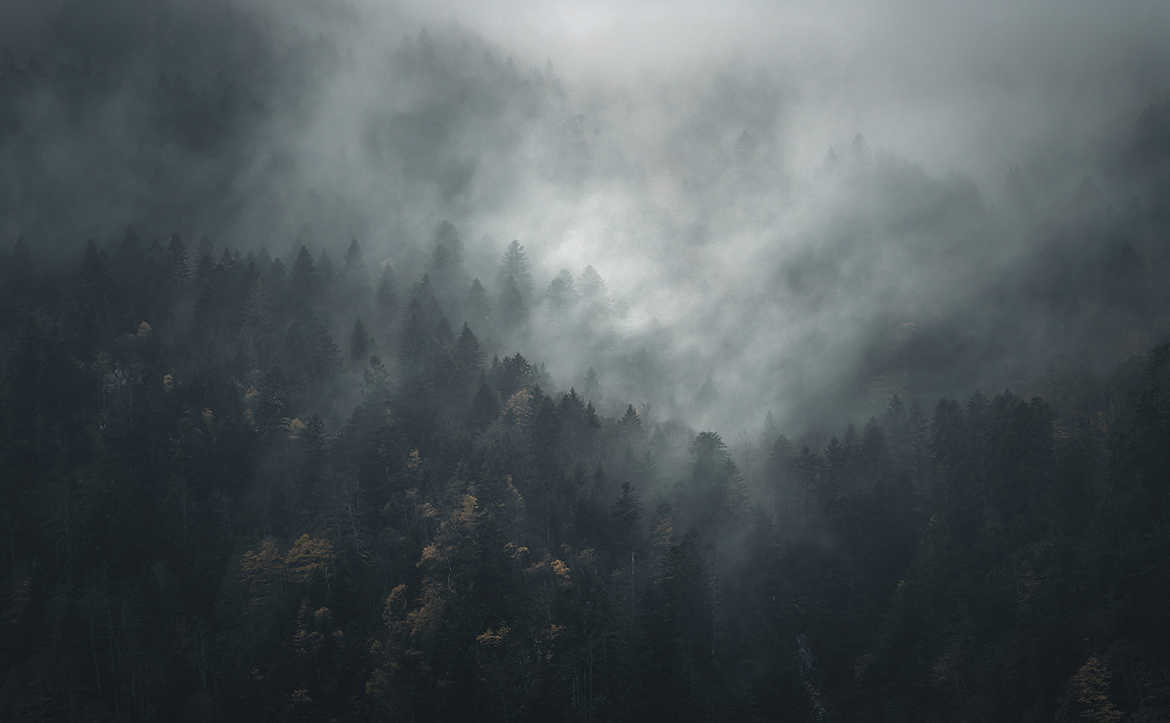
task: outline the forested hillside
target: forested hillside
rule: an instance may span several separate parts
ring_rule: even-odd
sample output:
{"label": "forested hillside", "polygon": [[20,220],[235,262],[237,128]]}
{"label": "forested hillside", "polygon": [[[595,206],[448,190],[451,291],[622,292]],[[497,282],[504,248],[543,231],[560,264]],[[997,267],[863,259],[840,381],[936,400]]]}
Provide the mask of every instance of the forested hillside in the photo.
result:
{"label": "forested hillside", "polygon": [[462,721],[1122,722],[1170,721],[1170,3],[1160,0],[777,2],[770,0],[0,0],[0,721]]}
{"label": "forested hillside", "polygon": [[46,263],[20,241],[4,255],[0,326],[0,719],[16,720],[1164,720],[1170,713],[1170,523],[1170,346],[1157,347],[1106,377],[1053,373],[1045,383],[1048,400],[994,389],[955,400],[890,399],[885,413],[822,437],[765,425],[758,439],[729,447],[719,433],[656,417],[635,399],[598,407],[596,373],[579,389],[558,389],[524,340],[529,313],[608,314],[608,303],[555,280],[546,293],[532,292],[525,248],[512,243],[487,282],[464,278],[458,230],[445,223],[436,230],[420,277],[368,259],[356,239],[339,258],[304,247],[284,258],[168,238],[89,243],[68,263]]}

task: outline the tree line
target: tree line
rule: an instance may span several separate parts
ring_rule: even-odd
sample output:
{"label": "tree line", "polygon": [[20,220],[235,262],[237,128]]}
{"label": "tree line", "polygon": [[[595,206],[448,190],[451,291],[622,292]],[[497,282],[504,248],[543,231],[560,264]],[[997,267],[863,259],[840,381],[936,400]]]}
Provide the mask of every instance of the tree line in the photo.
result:
{"label": "tree line", "polygon": [[516,352],[533,306],[605,313],[604,284],[594,270],[559,276],[537,295],[523,246],[511,243],[489,283],[468,277],[457,230],[443,223],[418,276],[367,260],[356,239],[337,260],[303,246],[285,258],[169,239],[145,243],[132,230],[105,248],[91,241],[73,264],[45,264],[20,241],[3,258],[0,349],[0,716],[7,720],[859,720],[1157,720],[1170,713],[1169,525],[1170,346],[1160,346],[1104,378],[1071,376],[1046,399],[1003,393],[940,400],[931,407],[893,397],[883,414],[824,438],[765,427],[750,451],[625,403],[608,412],[597,404],[595,372],[583,388],[558,389],[540,362]]}

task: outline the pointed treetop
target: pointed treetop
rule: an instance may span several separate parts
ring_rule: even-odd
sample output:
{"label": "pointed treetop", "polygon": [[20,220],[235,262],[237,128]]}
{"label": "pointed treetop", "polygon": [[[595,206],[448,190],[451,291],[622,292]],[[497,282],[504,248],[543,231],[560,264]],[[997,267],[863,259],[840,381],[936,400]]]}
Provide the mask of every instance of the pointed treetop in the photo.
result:
{"label": "pointed treetop", "polygon": [[363,323],[359,317],[355,321],[350,338],[350,356],[353,361],[363,361],[369,356],[372,346],[370,337]]}
{"label": "pointed treetop", "polygon": [[355,236],[349,243],[345,256],[345,267],[348,272],[359,268],[363,265],[361,246]]}
{"label": "pointed treetop", "polygon": [[532,280],[526,250],[517,240],[513,240],[508,246],[503,258],[501,266],[501,276],[504,283],[509,279],[521,296],[526,297],[531,294]]}
{"label": "pointed treetop", "polygon": [[632,404],[629,404],[625,413],[620,422],[623,426],[632,427],[641,427],[641,418],[639,414],[635,409]]}
{"label": "pointed treetop", "polygon": [[467,323],[464,323],[457,341],[455,354],[459,363],[466,368],[480,368],[482,364],[482,353],[479,342],[475,335]]}
{"label": "pointed treetop", "polygon": [[549,285],[546,295],[551,304],[557,308],[565,308],[571,305],[576,299],[577,295],[572,274],[566,269],[562,269]]}
{"label": "pointed treetop", "polygon": [[582,296],[588,299],[598,299],[604,296],[605,292],[605,285],[603,279],[593,266],[589,264],[582,272],[578,286]]}
{"label": "pointed treetop", "polygon": [[299,249],[293,264],[293,275],[307,275],[315,272],[315,263],[307,247],[302,244]]}

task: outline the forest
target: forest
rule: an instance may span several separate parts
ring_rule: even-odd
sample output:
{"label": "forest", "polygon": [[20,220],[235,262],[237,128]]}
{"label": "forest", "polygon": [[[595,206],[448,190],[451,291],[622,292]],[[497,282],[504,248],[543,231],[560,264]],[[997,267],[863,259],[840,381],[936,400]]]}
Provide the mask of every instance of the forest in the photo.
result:
{"label": "forest", "polygon": [[0,4],[0,721],[472,721],[1147,722],[1170,720],[1170,48],[1170,5],[1137,0],[1120,9],[1084,1],[828,3],[388,0],[6,0]]}
{"label": "forest", "polygon": [[1160,720],[1170,712],[1169,566],[1170,344],[1156,347],[1103,376],[1053,382],[1058,401],[998,392],[922,405],[893,396],[884,412],[821,441],[785,437],[771,424],[736,456],[718,433],[656,420],[629,403],[621,414],[600,413],[586,391],[554,389],[540,363],[486,341],[520,332],[532,305],[601,303],[558,287],[534,295],[523,245],[506,248],[490,293],[477,278],[461,289],[459,232],[447,223],[435,229],[429,270],[413,280],[367,262],[357,239],[337,262],[304,246],[287,259],[169,238],[145,242],[131,228],[109,248],[90,242],[72,262],[48,266],[19,241],[4,258],[2,402],[3,716],[6,720]]}

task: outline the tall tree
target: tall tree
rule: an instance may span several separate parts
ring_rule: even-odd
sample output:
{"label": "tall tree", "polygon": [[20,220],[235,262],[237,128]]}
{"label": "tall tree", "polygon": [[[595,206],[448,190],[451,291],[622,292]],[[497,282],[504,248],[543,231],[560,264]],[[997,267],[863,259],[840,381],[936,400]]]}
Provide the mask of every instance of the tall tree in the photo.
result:
{"label": "tall tree", "polygon": [[349,354],[351,362],[357,363],[361,365],[365,364],[373,350],[372,341],[365,326],[359,317],[355,321],[350,335],[349,344]]}
{"label": "tall tree", "polygon": [[514,239],[508,246],[501,261],[499,288],[502,296],[506,293],[508,288],[512,287],[523,303],[527,304],[532,296],[532,278],[527,253],[523,245]]}

